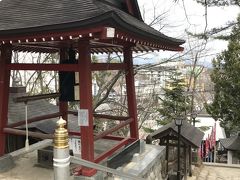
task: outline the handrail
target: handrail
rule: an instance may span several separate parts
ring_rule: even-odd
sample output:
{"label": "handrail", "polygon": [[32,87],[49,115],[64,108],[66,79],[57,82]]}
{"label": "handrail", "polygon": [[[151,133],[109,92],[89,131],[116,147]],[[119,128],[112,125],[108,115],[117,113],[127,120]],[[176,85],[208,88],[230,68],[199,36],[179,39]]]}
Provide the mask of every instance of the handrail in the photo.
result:
{"label": "handrail", "polygon": [[60,93],[52,93],[48,94],[43,94],[30,96],[26,96],[18,97],[14,98],[14,102],[18,103],[21,102],[25,102],[38,100],[43,99],[52,98],[56,98],[60,96]]}
{"label": "handrail", "polygon": [[[28,119],[28,124],[35,122],[46,120],[53,118],[54,118],[58,117],[62,115],[62,113],[58,112],[56,113],[48,114],[46,115],[38,116],[31,118]],[[21,121],[7,125],[7,127],[11,128],[20,126],[25,124],[25,120],[23,120]]]}
{"label": "handrail", "polygon": [[[4,128],[3,131],[4,133],[9,134],[16,135],[20,135],[24,136],[26,135],[26,131],[24,130],[17,129],[11,128]],[[47,134],[36,132],[29,131],[29,136],[32,137],[43,139],[53,139],[53,134]]]}
{"label": "handrail", "polygon": [[137,176],[117,170],[101,165],[91,162],[84,160],[83,159],[72,156],[71,155],[70,161],[73,163],[87,167],[91,168],[105,172],[109,173],[122,177],[133,180],[145,180],[142,178]]}
{"label": "handrail", "polygon": [[131,118],[127,119],[129,120],[124,121],[113,127],[109,129],[108,129],[105,131],[99,134],[94,137],[94,140],[97,140],[102,138],[105,137],[105,136],[110,134],[129,124],[134,120]]}
{"label": "handrail", "polygon": [[129,117],[119,116],[114,116],[110,115],[100,114],[95,113],[92,115],[96,118],[101,118],[113,120],[125,121],[125,120],[129,119]]}
{"label": "handrail", "polygon": [[[114,116],[110,115],[102,114],[93,113],[93,117],[103,119],[113,120],[124,121],[129,119],[131,117],[123,116]],[[78,115],[78,113],[79,112],[70,110],[69,109],[68,114]]]}

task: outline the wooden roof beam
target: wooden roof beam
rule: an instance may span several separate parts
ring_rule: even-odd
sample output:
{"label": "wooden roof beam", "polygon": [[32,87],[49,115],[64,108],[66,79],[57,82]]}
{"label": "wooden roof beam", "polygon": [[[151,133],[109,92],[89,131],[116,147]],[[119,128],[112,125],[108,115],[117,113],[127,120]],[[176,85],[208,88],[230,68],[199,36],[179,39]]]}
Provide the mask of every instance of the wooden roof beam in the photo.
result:
{"label": "wooden roof beam", "polygon": [[16,43],[22,43],[39,42],[58,41],[63,41],[70,40],[78,38],[87,38],[85,37],[96,38],[105,39],[114,37],[115,33],[115,30],[112,30],[115,28],[105,27],[94,27],[96,28],[79,29],[63,32],[50,32],[52,33],[46,32],[35,34],[31,34],[14,36],[7,37],[5,36],[0,36],[0,43],[4,44],[9,43],[11,44]]}

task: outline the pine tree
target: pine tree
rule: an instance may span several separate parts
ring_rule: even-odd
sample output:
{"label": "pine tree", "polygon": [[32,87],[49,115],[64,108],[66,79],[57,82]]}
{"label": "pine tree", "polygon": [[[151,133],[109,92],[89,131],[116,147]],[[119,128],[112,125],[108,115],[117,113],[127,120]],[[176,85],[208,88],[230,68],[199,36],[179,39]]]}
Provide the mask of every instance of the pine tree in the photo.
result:
{"label": "pine tree", "polygon": [[226,130],[230,133],[232,131],[238,131],[240,128],[240,108],[239,110],[240,104],[240,78],[239,74],[240,70],[240,16],[238,19],[238,23],[233,29],[231,33],[235,35],[231,37],[229,41],[228,49],[223,52],[217,58],[213,60],[213,73],[211,74],[211,78],[214,83],[214,88],[215,94],[213,102],[209,105],[206,106],[209,113],[216,119],[220,118],[222,120],[222,124]]}
{"label": "pine tree", "polygon": [[158,110],[161,115],[160,119],[158,120],[157,121],[159,125],[164,125],[174,120],[174,119],[184,115],[188,112],[190,108],[189,103],[189,98],[185,92],[186,88],[185,82],[184,78],[181,77],[181,73],[175,72],[170,77],[166,82],[169,85],[165,88],[163,88],[164,93],[164,97],[159,97],[161,101],[161,106]]}

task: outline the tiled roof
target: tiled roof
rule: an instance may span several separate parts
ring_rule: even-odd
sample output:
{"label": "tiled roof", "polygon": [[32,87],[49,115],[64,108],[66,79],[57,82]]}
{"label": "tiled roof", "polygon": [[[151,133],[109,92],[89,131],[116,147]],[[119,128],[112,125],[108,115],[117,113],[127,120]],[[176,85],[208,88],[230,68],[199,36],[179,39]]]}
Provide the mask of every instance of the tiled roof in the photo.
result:
{"label": "tiled roof", "polygon": [[240,135],[236,135],[238,136],[234,136],[229,138],[224,139],[220,139],[220,143],[222,144],[225,149],[235,151],[240,151]]}
{"label": "tiled roof", "polygon": [[164,35],[133,16],[121,10],[107,4],[99,0],[63,0],[59,1],[53,0],[40,0],[36,1],[30,0],[2,0],[0,3],[0,10],[1,14],[0,23],[0,35],[16,35],[29,33],[57,31],[65,31],[68,29],[92,27],[96,27],[97,25],[110,26],[132,33],[135,35],[148,39],[149,38],[155,41],[160,41],[167,44],[177,46],[183,44],[184,40],[175,39]]}
{"label": "tiled roof", "polygon": [[[10,124],[25,120],[25,104],[20,102],[21,103],[17,103],[13,100],[17,97],[27,96],[27,93],[23,92],[10,92],[9,99],[8,121],[8,124]],[[27,105],[28,107],[28,119],[36,117],[59,112],[59,110],[58,106],[51,104],[46,100],[44,99],[39,99],[41,100],[29,101]],[[49,119],[37,122],[31,123],[29,124],[29,128],[35,128],[45,133],[49,133],[49,134],[54,132],[58,118],[51,118],[53,119]],[[72,131],[80,131],[77,125],[77,117],[73,115],[69,115],[68,118],[68,128]],[[25,126],[20,126],[23,127]]]}
{"label": "tiled roof", "polygon": [[[197,128],[193,126],[186,121],[184,120],[182,125],[181,128],[181,137],[183,141],[195,147],[199,147],[203,138],[204,134],[204,133]],[[159,139],[164,136],[171,134],[175,134],[176,137],[178,133],[178,127],[176,126],[174,121],[160,128],[154,132],[150,134],[147,138],[154,139]]]}
{"label": "tiled roof", "polygon": [[0,29],[1,31],[18,29],[36,27],[47,26],[74,22],[81,21],[92,18],[98,16],[104,12],[96,6],[91,0],[62,0],[58,1],[54,0],[40,0],[36,1],[30,0],[4,0],[0,2],[0,10],[1,14],[0,23]]}

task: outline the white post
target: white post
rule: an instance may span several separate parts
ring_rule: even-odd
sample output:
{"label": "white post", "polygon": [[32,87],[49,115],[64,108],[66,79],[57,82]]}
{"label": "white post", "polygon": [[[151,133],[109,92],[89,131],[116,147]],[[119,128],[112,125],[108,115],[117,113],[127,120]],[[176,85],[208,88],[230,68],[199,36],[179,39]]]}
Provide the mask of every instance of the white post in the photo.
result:
{"label": "white post", "polygon": [[55,130],[54,139],[54,155],[53,159],[54,173],[54,180],[68,180],[70,177],[70,163],[69,146],[68,133],[66,129],[63,127],[66,125],[66,121],[61,118],[60,119],[57,123],[57,129]]}
{"label": "white post", "polygon": [[228,150],[227,158],[227,162],[228,164],[232,164],[232,155],[233,155],[232,151]]}

